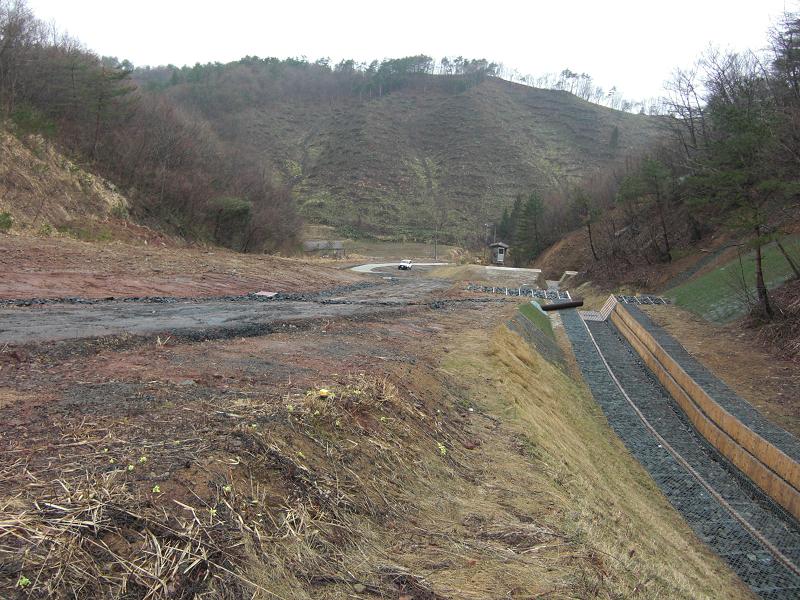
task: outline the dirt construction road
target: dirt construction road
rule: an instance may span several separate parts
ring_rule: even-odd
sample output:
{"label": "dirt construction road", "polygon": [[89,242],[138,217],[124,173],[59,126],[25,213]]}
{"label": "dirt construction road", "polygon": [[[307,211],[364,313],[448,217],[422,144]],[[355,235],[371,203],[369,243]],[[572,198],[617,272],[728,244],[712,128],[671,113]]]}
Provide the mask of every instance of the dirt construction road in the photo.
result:
{"label": "dirt construction road", "polygon": [[30,306],[8,306],[0,309],[0,344],[20,344],[111,336],[123,334],[142,335],[179,335],[191,337],[224,337],[259,334],[294,321],[313,319],[329,319],[394,311],[403,307],[437,301],[435,293],[449,287],[445,282],[411,276],[390,282],[377,279],[354,286],[338,293],[300,295],[286,299],[233,298],[225,299],[185,299],[165,302],[162,298],[151,301],[97,301],[91,304],[70,304],[54,302]]}

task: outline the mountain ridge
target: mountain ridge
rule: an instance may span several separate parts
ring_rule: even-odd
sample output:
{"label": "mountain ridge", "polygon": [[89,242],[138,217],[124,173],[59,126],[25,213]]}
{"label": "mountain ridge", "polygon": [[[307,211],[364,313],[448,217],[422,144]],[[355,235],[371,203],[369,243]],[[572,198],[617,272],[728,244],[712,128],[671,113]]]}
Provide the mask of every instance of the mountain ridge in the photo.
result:
{"label": "mountain ridge", "polygon": [[517,195],[536,191],[542,194],[579,181],[590,172],[623,163],[626,157],[643,151],[658,139],[661,132],[658,118],[627,113],[589,103],[567,92],[539,89],[490,77],[456,92],[440,80],[446,76],[428,75],[426,81],[371,98],[324,99],[309,94],[236,105],[224,110],[203,108],[193,84],[181,84],[165,90],[174,102],[201,117],[223,139],[241,151],[258,155],[273,179],[290,188],[300,214],[310,223],[335,226],[341,233],[401,239],[425,239],[441,233],[451,241],[468,245],[481,237],[484,222],[498,220],[503,209],[510,206]]}

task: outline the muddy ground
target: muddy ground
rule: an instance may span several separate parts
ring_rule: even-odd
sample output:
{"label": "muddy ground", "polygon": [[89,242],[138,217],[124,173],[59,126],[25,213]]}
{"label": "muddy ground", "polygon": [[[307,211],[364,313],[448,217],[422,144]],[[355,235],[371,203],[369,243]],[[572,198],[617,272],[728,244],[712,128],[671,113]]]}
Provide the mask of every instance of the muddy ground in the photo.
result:
{"label": "muddy ground", "polygon": [[28,299],[0,305],[0,343],[13,345],[125,335],[134,336],[157,336],[161,339],[173,337],[204,339],[257,335],[274,331],[279,327],[295,326],[310,321],[389,313],[407,307],[445,302],[470,301],[499,302],[499,298],[486,298],[461,290],[451,290],[451,283],[415,276],[423,270],[418,268],[414,273],[385,278],[378,275],[367,276],[357,284],[336,287],[320,293],[280,294],[274,297],[253,295],[207,298],[146,297],[122,300],[98,300],[71,298],[64,300]]}

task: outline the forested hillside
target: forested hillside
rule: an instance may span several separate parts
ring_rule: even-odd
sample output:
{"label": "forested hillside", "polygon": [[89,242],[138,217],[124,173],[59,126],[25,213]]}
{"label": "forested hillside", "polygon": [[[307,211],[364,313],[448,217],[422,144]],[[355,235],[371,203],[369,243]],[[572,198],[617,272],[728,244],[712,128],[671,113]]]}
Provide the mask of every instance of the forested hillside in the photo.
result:
{"label": "forested hillside", "polygon": [[[733,293],[744,293],[757,319],[772,319],[777,313],[770,300],[763,271],[764,247],[774,244],[774,252],[796,278],[800,276],[797,257],[793,257],[784,238],[797,232],[800,215],[800,134],[800,17],[788,14],[770,31],[768,51],[733,53],[709,49],[690,70],[677,70],[668,86],[664,118],[670,132],[660,145],[628,162],[624,169],[593,173],[566,195],[564,201],[572,206],[574,223],[584,228],[583,249],[577,250],[572,243],[560,243],[544,257],[549,265],[556,265],[558,253],[568,254],[597,279],[645,285],[667,271],[669,263],[710,244],[717,249],[722,239],[741,256],[753,253],[753,263],[734,286]],[[752,294],[742,281],[754,281]]]}
{"label": "forested hillside", "polygon": [[[286,190],[269,179],[259,158],[227,145],[205,124],[159,94],[142,91],[131,78],[133,68],[128,62],[96,55],[70,37],[56,33],[53,28],[37,19],[21,0],[0,0],[0,125],[27,142],[32,135],[54,144],[85,170],[102,175],[128,197],[131,216],[141,222],[193,239],[205,240],[245,251],[261,251],[293,246],[300,224]],[[14,179],[35,179],[36,173],[5,170],[5,185],[14,186]],[[21,168],[35,166],[16,163]]]}
{"label": "forested hillside", "polygon": [[248,57],[229,64],[136,68],[125,60],[97,56],[73,39],[53,32],[18,1],[0,0],[0,104],[4,120],[17,136],[37,134],[56,143],[85,167],[112,181],[129,199],[134,219],[194,239],[203,239],[247,252],[294,246],[302,221],[336,226],[341,235],[427,240],[435,237],[466,245],[479,245],[486,235],[485,222],[496,223],[517,196],[565,189],[589,172],[621,165],[626,157],[646,149],[661,131],[655,118],[621,112],[589,103],[566,91],[542,90],[497,79],[497,66],[484,60],[448,59],[436,64],[424,55],[364,64]]}

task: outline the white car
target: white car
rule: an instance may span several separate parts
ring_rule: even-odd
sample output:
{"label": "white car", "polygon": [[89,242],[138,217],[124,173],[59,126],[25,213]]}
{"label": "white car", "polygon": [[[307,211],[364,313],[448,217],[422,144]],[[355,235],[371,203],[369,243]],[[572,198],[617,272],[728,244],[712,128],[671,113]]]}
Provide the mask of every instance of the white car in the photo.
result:
{"label": "white car", "polygon": [[403,259],[398,265],[398,269],[401,270],[409,270],[411,269],[413,265],[412,261],[408,259]]}

